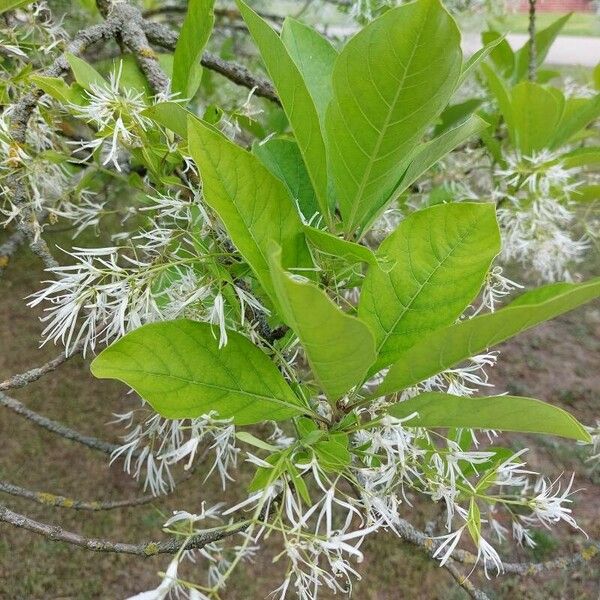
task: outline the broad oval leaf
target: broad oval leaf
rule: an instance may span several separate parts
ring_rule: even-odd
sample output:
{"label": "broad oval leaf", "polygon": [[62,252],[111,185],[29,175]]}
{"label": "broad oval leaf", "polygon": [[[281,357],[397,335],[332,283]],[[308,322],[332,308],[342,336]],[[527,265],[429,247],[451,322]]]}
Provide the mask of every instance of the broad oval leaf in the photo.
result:
{"label": "broad oval leaf", "polygon": [[426,379],[467,359],[509,338],[542,322],[569,311],[595,298],[600,296],[600,277],[581,284],[572,284],[566,283],[552,284],[523,294],[507,306],[494,313],[482,315],[433,332],[426,336],[411,348],[401,354],[374,395],[378,396],[385,395],[399,391]]}
{"label": "broad oval leaf", "polygon": [[269,271],[268,256],[270,242],[275,241],[281,246],[283,254],[283,266],[307,269],[312,267],[312,259],[305,240],[302,223],[296,208],[283,183],[269,172],[255,156],[230,141],[218,131],[212,129],[196,119],[189,119],[188,124],[188,139],[189,151],[198,166],[203,185],[203,195],[206,203],[216,211],[223,222],[233,242],[252,268],[265,291],[275,300],[275,295]]}
{"label": "broad oval leaf", "polygon": [[243,425],[269,420],[280,420],[307,413],[276,367],[266,355],[246,338],[235,332],[228,332],[229,343],[220,350],[218,340],[210,324],[186,320],[179,320],[146,325],[128,334],[103,351],[92,363],[91,371],[98,378],[118,379],[131,387],[161,415],[168,418],[194,418],[214,410],[218,412],[220,418],[233,418],[236,424]]}
{"label": "broad oval leaf", "polygon": [[564,98],[559,91],[545,88],[540,85],[530,82],[522,82],[513,88],[511,95],[512,109],[517,145],[520,150],[524,155],[529,156],[548,146],[554,136],[564,110]]}
{"label": "broad oval leaf", "polygon": [[389,414],[398,418],[404,418],[414,413],[418,413],[404,424],[409,427],[448,428],[495,429],[506,431],[549,434],[588,442],[592,439],[584,426],[563,409],[533,398],[511,396],[465,397],[437,392],[428,392],[394,405],[388,409]]}
{"label": "broad oval leaf", "polygon": [[327,112],[326,133],[329,160],[341,213],[348,232],[366,222],[383,207],[407,166],[406,159],[429,125],[447,104],[457,84],[462,65],[459,31],[455,22],[438,0],[419,0],[387,11],[364,28],[347,43],[336,60],[333,73],[333,99]]}
{"label": "broad oval leaf", "polygon": [[377,254],[386,256],[396,264],[389,272],[374,266],[370,267],[362,288],[359,315],[370,327],[376,337],[378,356],[374,369],[378,370],[393,363],[398,357],[427,333],[454,322],[474,299],[480,290],[493,259],[500,250],[500,237],[493,203],[452,203],[434,206],[411,214],[400,225],[380,246]]}
{"label": "broad oval leaf", "polygon": [[363,382],[369,368],[376,359],[373,335],[366,324],[357,318],[345,313],[321,290],[311,282],[295,278],[283,269],[281,265],[280,251],[274,243],[271,248],[271,259],[270,264],[273,281],[284,320],[294,331],[305,349],[308,360],[317,381],[330,400],[335,401],[351,388]]}

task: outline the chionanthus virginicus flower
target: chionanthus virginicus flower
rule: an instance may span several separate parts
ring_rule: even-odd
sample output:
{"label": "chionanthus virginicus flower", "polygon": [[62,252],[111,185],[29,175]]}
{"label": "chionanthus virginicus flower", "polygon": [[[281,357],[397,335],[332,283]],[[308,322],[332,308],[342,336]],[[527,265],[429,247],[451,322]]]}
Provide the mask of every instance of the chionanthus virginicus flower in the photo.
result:
{"label": "chionanthus virginicus flower", "polygon": [[531,156],[512,154],[505,156],[506,166],[495,170],[493,196],[498,202],[497,214],[503,237],[501,258],[505,261],[515,260],[534,272],[541,281],[568,280],[572,278],[571,267],[581,261],[590,243],[585,237],[578,237],[573,233],[575,222],[572,197],[580,182],[575,179],[576,169],[565,169],[556,154],[543,151]]}
{"label": "chionanthus virginicus flower", "polygon": [[86,92],[87,103],[83,104],[70,104],[70,110],[74,115],[89,124],[97,131],[92,139],[78,144],[81,149],[93,152],[107,143],[108,150],[102,161],[104,165],[111,163],[117,170],[121,172],[121,165],[119,161],[119,152],[121,148],[130,148],[139,147],[142,143],[140,134],[152,125],[152,121],[141,113],[148,106],[143,93],[121,86],[122,62],[117,69],[110,73],[108,82],[97,83],[93,81]]}

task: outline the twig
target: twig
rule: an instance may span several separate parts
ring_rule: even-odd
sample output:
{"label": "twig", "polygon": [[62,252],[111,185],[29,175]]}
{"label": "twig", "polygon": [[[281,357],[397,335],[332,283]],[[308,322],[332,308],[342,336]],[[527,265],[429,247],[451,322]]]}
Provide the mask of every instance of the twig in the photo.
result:
{"label": "twig", "polygon": [[[205,67],[219,73],[238,85],[255,90],[255,94],[270,100],[277,104],[281,104],[272,85],[268,80],[255,76],[245,67],[241,64],[225,60],[209,52],[205,52],[201,59],[201,64]],[[178,34],[165,25],[159,23],[144,21],[143,27],[147,37],[150,42],[165,49],[173,51],[177,42]]]}
{"label": "twig", "polygon": [[18,401],[0,391],[0,405],[7,407],[17,414],[24,417],[39,426],[65,438],[82,444],[92,449],[100,451],[109,455],[121,447],[117,445],[91,436],[82,434],[57,421],[45,417],[28,408]]}
{"label": "twig", "polygon": [[147,557],[162,554],[176,554],[184,545],[186,549],[198,549],[247,529],[248,524],[234,525],[227,529],[208,531],[198,534],[187,541],[174,537],[158,542],[153,541],[134,544],[89,538],[66,530],[59,526],[42,523],[34,520],[26,516],[12,511],[4,506],[0,505],[0,520],[16,527],[24,529],[43,536],[49,540],[63,542],[97,552],[127,554]]}
{"label": "twig", "polygon": [[39,367],[35,367],[22,373],[16,374],[1,382],[0,383],[0,391],[6,391],[10,389],[15,389],[23,387],[39,379],[44,375],[53,371],[71,357],[81,351],[84,345],[83,341],[79,341],[68,354],[65,350],[61,354]]}
{"label": "twig", "polygon": [[529,35],[528,46],[529,50],[528,63],[528,79],[533,82],[535,82],[537,78],[537,49],[535,35],[536,37],[536,4],[537,0],[529,0],[529,18],[528,31]]}
{"label": "twig", "polygon": [[[504,572],[519,575],[533,575],[545,571],[571,568],[584,564],[588,561],[600,555],[600,542],[591,542],[579,551],[570,556],[537,563],[522,563],[502,562]],[[407,521],[403,519],[399,519],[396,529],[402,539],[420,548],[432,558],[440,544],[424,533],[420,531]],[[463,564],[472,565],[477,564],[477,557],[470,552],[457,548],[452,554],[452,559]]]}
{"label": "twig", "polygon": [[160,500],[162,496],[155,496],[150,494],[129,499],[110,501],[85,501],[45,492],[38,492],[17,486],[8,482],[0,480],[0,492],[27,499],[46,506],[66,508],[77,510],[92,511],[103,511],[136,506],[147,504],[151,502]]}
{"label": "twig", "polygon": [[143,28],[143,18],[139,9],[123,4],[122,9],[124,16],[122,23],[121,37],[124,43],[131,51],[135,56],[139,66],[155,93],[167,92],[169,88],[169,80],[163,71],[154,50],[151,48]]}
{"label": "twig", "polygon": [[[168,14],[185,14],[187,11],[187,7],[183,5],[165,5],[143,11],[143,18],[150,18],[156,16]],[[217,7],[213,10],[216,17],[240,20],[242,18],[241,14],[238,10],[231,8],[221,8]],[[285,17],[281,15],[272,13],[268,13],[261,11],[255,11],[257,14],[265,19],[277,22],[282,22]]]}
{"label": "twig", "polygon": [[444,565],[444,567],[452,576],[460,587],[462,587],[473,600],[490,600],[489,596],[481,590],[475,587],[473,583],[456,567],[455,562],[450,558]]}

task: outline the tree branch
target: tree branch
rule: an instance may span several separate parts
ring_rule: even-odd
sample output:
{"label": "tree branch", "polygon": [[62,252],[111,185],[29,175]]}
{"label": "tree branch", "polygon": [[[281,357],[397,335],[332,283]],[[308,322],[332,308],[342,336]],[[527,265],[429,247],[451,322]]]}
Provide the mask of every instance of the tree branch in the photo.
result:
{"label": "tree branch", "polygon": [[95,437],[82,434],[57,421],[45,417],[26,407],[20,402],[0,392],[0,405],[4,406],[34,423],[39,426],[65,438],[82,444],[92,449],[100,451],[110,455],[121,447],[115,444],[101,440]]}
{"label": "tree branch", "polygon": [[[520,563],[502,562],[504,572],[519,575],[533,575],[545,571],[571,568],[579,566],[600,555],[600,543],[593,542],[571,556],[554,559],[538,563]],[[434,540],[428,535],[420,531],[404,519],[400,519],[396,529],[402,539],[418,547],[432,558],[440,544]],[[461,586],[474,598],[482,600],[486,597],[484,593],[474,588],[470,590],[468,588],[473,586],[460,573],[455,566],[447,567],[453,561],[474,566],[477,562],[477,557],[470,552],[457,548],[452,554],[452,558],[444,565]]]}
{"label": "tree branch", "polygon": [[6,391],[10,389],[14,389],[21,388],[39,379],[44,375],[53,371],[71,357],[81,351],[84,345],[83,341],[79,341],[68,354],[65,350],[61,354],[39,367],[35,367],[22,373],[16,374],[1,382],[0,383],[0,391]]}
{"label": "tree branch", "polygon": [[155,496],[150,494],[128,499],[112,501],[85,501],[45,492],[38,492],[17,486],[8,482],[0,480],[0,492],[27,499],[42,505],[55,507],[68,508],[76,510],[91,511],[103,511],[136,506],[147,504],[154,501],[160,500],[161,496]]}
{"label": "tree branch", "polygon": [[89,538],[66,530],[59,526],[42,523],[34,520],[26,516],[12,511],[4,506],[0,505],[0,520],[16,527],[25,529],[53,541],[63,542],[97,552],[127,554],[147,557],[162,554],[175,554],[183,547],[188,550],[202,548],[208,544],[215,542],[240,532],[247,528],[248,524],[231,525],[231,528],[208,531],[198,534],[187,541],[174,537],[158,542],[153,541],[134,544]]}
{"label": "tree branch", "polygon": [[[201,59],[201,64],[205,67],[219,73],[238,85],[251,89],[255,89],[255,94],[268,99],[280,105],[279,98],[270,82],[254,75],[244,66],[234,62],[225,60],[209,52],[205,52]],[[144,21],[143,27],[149,41],[154,44],[170,51],[174,51],[178,38],[178,34],[165,25],[159,23]]]}

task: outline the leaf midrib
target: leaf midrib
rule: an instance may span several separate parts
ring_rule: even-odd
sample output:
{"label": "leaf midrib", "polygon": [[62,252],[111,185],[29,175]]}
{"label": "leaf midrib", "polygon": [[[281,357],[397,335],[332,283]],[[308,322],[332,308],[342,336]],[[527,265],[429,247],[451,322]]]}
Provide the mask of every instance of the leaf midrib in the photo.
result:
{"label": "leaf midrib", "polygon": [[145,376],[151,376],[160,377],[178,380],[193,386],[205,387],[211,389],[222,391],[232,394],[236,394],[266,401],[286,407],[297,409],[300,413],[304,411],[303,407],[299,404],[296,404],[270,396],[266,396],[256,393],[247,391],[237,388],[231,388],[226,386],[209,383],[169,373],[150,371],[146,369],[118,369],[122,373],[134,373],[141,374]]}
{"label": "leaf midrib", "polygon": [[414,44],[413,44],[410,57],[406,63],[402,77],[390,106],[383,125],[379,132],[376,144],[374,149],[371,153],[366,167],[362,176],[359,188],[356,192],[347,228],[352,229],[358,208],[371,173],[374,165],[377,161],[373,158],[378,154],[391,118],[396,109],[396,105],[401,94],[404,89],[404,83],[422,37],[424,29],[423,22],[427,20],[431,10],[430,4],[424,17],[421,21],[421,26]]}

